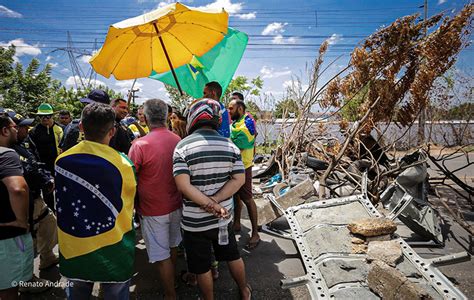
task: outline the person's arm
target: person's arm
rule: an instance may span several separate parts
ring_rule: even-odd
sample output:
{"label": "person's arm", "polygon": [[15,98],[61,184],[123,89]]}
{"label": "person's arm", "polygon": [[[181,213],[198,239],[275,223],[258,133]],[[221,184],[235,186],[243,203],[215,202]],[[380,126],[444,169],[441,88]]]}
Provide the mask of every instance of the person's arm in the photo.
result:
{"label": "person's arm", "polygon": [[233,146],[234,150],[234,157],[233,168],[230,175],[231,177],[218,192],[210,198],[218,203],[224,201],[228,199],[238,191],[245,182],[245,171],[243,163],[241,157],[239,149]]}
{"label": "person's arm", "polygon": [[142,137],[146,135],[146,133],[143,128],[138,122],[139,121],[135,121],[135,122],[131,124],[135,125],[138,130],[138,131],[140,135],[140,137]]}
{"label": "person's arm", "polygon": [[14,221],[6,223],[0,223],[0,226],[13,226],[28,229],[28,214],[29,192],[27,184],[23,176],[9,176],[3,178],[2,181],[5,185],[7,189],[9,196],[10,203],[11,207],[16,219]]}
{"label": "person's arm", "polygon": [[178,190],[188,199],[201,206],[205,210],[210,213],[218,217],[225,218],[229,215],[228,211],[223,207],[204,194],[190,183],[190,176],[187,174],[181,174],[176,176],[175,175],[175,179]]}
{"label": "person's arm", "polygon": [[212,200],[218,203],[227,200],[237,192],[245,182],[245,173],[239,173],[231,175],[231,179],[225,183],[225,184],[217,193],[210,197]]}

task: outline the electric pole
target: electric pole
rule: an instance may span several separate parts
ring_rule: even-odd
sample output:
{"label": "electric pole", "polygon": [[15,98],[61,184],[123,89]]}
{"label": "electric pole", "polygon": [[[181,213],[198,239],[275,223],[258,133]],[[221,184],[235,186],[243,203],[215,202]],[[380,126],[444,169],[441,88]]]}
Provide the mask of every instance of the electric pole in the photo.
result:
{"label": "electric pole", "polygon": [[132,87],[132,90],[128,90],[130,97],[131,100],[133,105],[135,105],[135,99],[137,98],[141,98],[138,96],[134,94],[139,91],[138,87],[137,89],[133,89]]}
{"label": "electric pole", "polygon": [[[421,145],[425,143],[425,133],[426,113],[426,107],[425,107],[421,109],[418,122],[418,145]],[[424,35],[426,38],[427,32],[427,28],[426,23],[427,17],[428,1],[424,0],[424,6],[423,4],[424,10],[424,20],[425,24],[424,29]]]}

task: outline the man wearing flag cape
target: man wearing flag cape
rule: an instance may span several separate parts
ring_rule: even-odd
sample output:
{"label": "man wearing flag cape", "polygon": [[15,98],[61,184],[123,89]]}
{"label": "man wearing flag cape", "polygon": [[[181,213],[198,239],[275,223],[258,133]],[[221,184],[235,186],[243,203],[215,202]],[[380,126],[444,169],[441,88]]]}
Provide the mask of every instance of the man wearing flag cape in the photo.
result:
{"label": "man wearing flag cape", "polygon": [[114,126],[115,112],[110,106],[99,103],[93,103],[86,106],[82,113],[80,126],[86,139],[60,155],[56,161],[56,183],[58,234],[60,258],[60,273],[73,284],[68,286],[67,293],[69,299],[89,299],[94,282],[101,282],[105,299],[128,299],[130,281],[133,271],[135,234],[132,224],[132,215],[136,190],[135,172],[131,161],[122,153],[115,150],[108,145],[116,130]]}

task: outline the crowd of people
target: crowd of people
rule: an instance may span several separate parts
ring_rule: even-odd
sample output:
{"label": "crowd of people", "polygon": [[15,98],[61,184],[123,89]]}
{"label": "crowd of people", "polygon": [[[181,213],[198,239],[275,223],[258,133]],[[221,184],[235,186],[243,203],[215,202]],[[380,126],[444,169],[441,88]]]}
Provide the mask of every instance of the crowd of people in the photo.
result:
{"label": "crowd of people", "polygon": [[[40,292],[44,289],[14,286],[11,282],[45,281],[32,275],[34,255],[39,255],[39,269],[46,269],[59,264],[59,271],[68,281],[66,292],[68,299],[89,299],[95,282],[99,282],[105,299],[128,299],[130,282],[134,270],[136,231],[139,227],[146,246],[149,262],[156,265],[165,299],[176,299],[176,262],[180,245],[184,250],[187,268],[180,277],[191,285],[198,285],[202,299],[214,299],[213,281],[218,278],[218,262],[225,262],[239,290],[241,299],[250,299],[252,290],[246,279],[245,267],[234,235],[241,230],[240,220],[242,205],[246,206],[251,224],[251,235],[245,247],[250,251],[256,248],[260,241],[257,225],[257,210],[252,194],[252,168],[255,151],[256,123],[247,111],[243,95],[235,91],[227,108],[221,101],[222,89],[218,82],[209,82],[203,89],[203,98],[194,101],[182,112],[159,99],[149,99],[140,106],[135,117],[130,114],[128,102],[123,99],[110,99],[104,90],[92,90],[87,97],[79,100],[84,106],[80,118],[74,120],[68,111],[60,111],[56,122],[53,107],[46,103],[41,104],[35,114],[39,122],[26,118],[7,108],[0,108],[0,264],[10,272],[0,272],[0,299],[17,299],[20,292]],[[52,250],[58,245],[59,256]]]}

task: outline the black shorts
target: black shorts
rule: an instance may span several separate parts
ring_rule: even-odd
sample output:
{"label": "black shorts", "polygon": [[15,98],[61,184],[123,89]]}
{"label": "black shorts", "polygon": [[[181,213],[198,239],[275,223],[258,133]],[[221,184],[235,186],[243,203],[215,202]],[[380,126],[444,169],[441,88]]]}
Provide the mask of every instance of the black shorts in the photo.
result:
{"label": "black shorts", "polygon": [[188,271],[195,274],[202,274],[207,272],[210,270],[212,261],[212,252],[211,247],[213,248],[215,257],[217,261],[233,261],[240,258],[240,254],[237,245],[234,233],[232,229],[231,222],[228,227],[228,235],[229,243],[226,245],[218,245],[218,234],[219,230],[218,228],[200,232],[192,232],[183,230],[183,238],[187,261]]}
{"label": "black shorts", "polygon": [[249,200],[253,198],[252,187],[252,166],[248,167],[250,168],[245,169],[245,182],[243,186],[238,190],[236,194],[240,197],[241,200]]}

